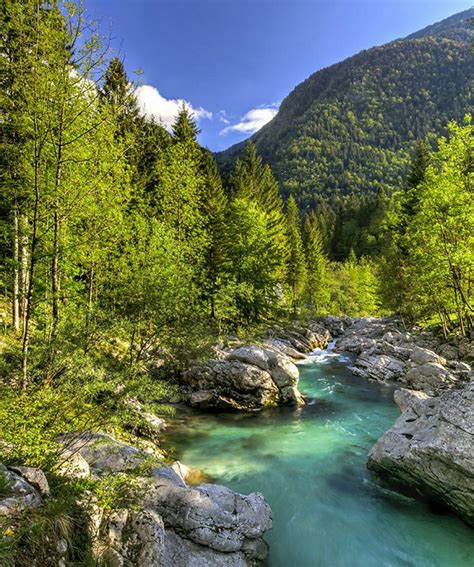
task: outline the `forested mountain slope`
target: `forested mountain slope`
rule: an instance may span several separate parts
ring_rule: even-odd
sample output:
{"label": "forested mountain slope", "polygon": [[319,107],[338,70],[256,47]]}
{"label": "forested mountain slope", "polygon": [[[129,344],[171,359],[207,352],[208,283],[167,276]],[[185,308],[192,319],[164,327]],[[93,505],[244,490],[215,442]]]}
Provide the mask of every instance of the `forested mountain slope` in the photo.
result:
{"label": "forested mountain slope", "polygon": [[[469,26],[469,18],[474,15],[474,8],[427,28],[407,38],[364,51],[342,62],[316,72],[293,90],[283,102],[276,117],[252,137],[258,151],[271,165],[285,195],[293,194],[302,208],[313,207],[322,195],[330,196],[369,192],[400,186],[405,174],[408,154],[416,138],[442,134],[449,120],[458,120],[472,108],[472,80],[474,69],[473,51],[470,42],[474,32]],[[241,153],[244,144],[238,144],[221,153],[217,158],[225,166]]]}

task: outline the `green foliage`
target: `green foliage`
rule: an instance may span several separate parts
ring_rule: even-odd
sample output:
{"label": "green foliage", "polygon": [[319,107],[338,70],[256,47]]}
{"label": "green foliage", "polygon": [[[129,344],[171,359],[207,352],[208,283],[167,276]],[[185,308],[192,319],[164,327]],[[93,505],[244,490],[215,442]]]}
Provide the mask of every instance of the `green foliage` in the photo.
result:
{"label": "green foliage", "polygon": [[9,479],[7,475],[2,471],[0,471],[0,495],[1,497],[5,496],[9,494],[11,489],[11,484]]}
{"label": "green foliage", "polygon": [[446,335],[457,324],[464,335],[472,325],[472,297],[473,251],[474,214],[472,196],[472,130],[471,119],[468,115],[460,126],[454,122],[449,124],[449,138],[440,138],[437,151],[428,154],[423,146],[419,146],[413,156],[406,187],[394,194],[390,206],[391,216],[387,215],[388,235],[380,263],[382,274],[382,299],[388,308],[398,311],[410,321],[429,321],[438,316]]}
{"label": "green foliage", "polygon": [[279,282],[279,271],[275,261],[271,238],[268,231],[269,217],[254,200],[248,200],[244,198],[236,198],[230,204],[227,224],[226,245],[229,258],[226,271],[234,285],[228,288],[234,295],[233,301],[238,316],[236,321],[240,324],[247,324],[253,321],[257,321],[262,317],[269,316],[275,308],[279,300],[278,286]]}
{"label": "green foliage", "polygon": [[205,248],[204,268],[205,272],[204,283],[202,287],[203,296],[209,303],[210,316],[214,319],[229,316],[229,313],[221,313],[221,309],[217,310],[217,304],[222,307],[218,297],[222,295],[222,288],[227,252],[225,248],[225,226],[227,206],[227,199],[217,165],[211,153],[205,150],[202,161],[202,168],[204,179],[204,192],[202,205],[205,222],[205,229],[207,236],[207,244]]}
{"label": "green foliage", "polygon": [[25,567],[30,566],[33,558],[40,565],[47,567],[54,567],[59,560],[58,545],[64,541],[68,544],[67,564],[94,567],[98,565],[90,553],[91,544],[89,540],[84,513],[78,505],[78,500],[84,500],[91,485],[90,481],[73,481],[65,483],[53,477],[49,477],[49,482],[51,493],[50,497],[44,501],[41,507],[26,512],[14,518],[8,517],[0,518],[0,565],[7,567]]}
{"label": "green foliage", "polygon": [[287,245],[286,222],[283,210],[283,202],[278,186],[268,165],[264,165],[261,158],[257,153],[254,144],[248,143],[243,157],[237,161],[230,179],[231,192],[234,198],[254,201],[267,217],[268,244],[271,248],[272,267],[279,275],[283,275],[285,268],[285,259],[288,252]]}
{"label": "green foliage", "polygon": [[[462,120],[463,115],[471,110],[472,102],[470,78],[473,72],[472,43],[473,32],[466,23],[474,12],[470,9],[405,39],[370,49],[315,73],[294,89],[282,103],[278,113],[272,121],[252,136],[251,140],[257,151],[271,167],[286,199],[292,194],[302,212],[317,211],[326,253],[334,260],[345,260],[353,247],[358,256],[380,254],[383,244],[372,230],[372,216],[381,217],[380,199],[404,186],[410,157],[419,140],[426,140],[426,147],[433,146],[437,137],[446,133],[446,125],[451,120]],[[239,157],[248,153],[241,143],[219,154],[218,159],[225,171]]]}
{"label": "green foliage", "polygon": [[345,314],[351,316],[373,316],[379,314],[379,282],[376,267],[371,260],[363,259],[357,261],[353,255],[348,260],[342,263],[332,264],[330,275],[330,301],[328,311],[340,315]]}
{"label": "green foliage", "polygon": [[312,311],[319,313],[326,311],[328,309],[330,297],[329,280],[329,264],[324,249],[323,240],[321,234],[317,217],[313,214],[306,217],[304,225],[304,243],[306,252],[307,274],[305,297]]}
{"label": "green foliage", "polygon": [[133,471],[133,474],[123,473],[104,475],[93,484],[93,492],[98,506],[105,511],[120,509],[139,510],[139,501],[144,495],[144,490],[146,490],[146,486],[144,486],[144,479],[139,476],[139,471]]}
{"label": "green foliage", "polygon": [[434,154],[432,164],[428,166],[423,180],[418,186],[415,213],[403,238],[403,250],[408,250],[407,267],[407,278],[409,282],[409,290],[406,299],[415,318],[425,318],[437,313],[446,328],[450,326],[450,314],[455,312],[463,335],[472,325],[472,280],[474,272],[474,204],[472,196],[473,178],[473,142],[471,118],[467,116],[463,125],[449,124],[450,138],[440,138],[438,151]]}
{"label": "green foliage", "polygon": [[291,304],[294,312],[296,312],[298,307],[300,297],[302,293],[306,282],[307,270],[305,255],[301,233],[300,221],[295,199],[291,196],[288,202],[287,209],[287,227],[288,247],[289,251],[286,268],[286,283],[290,289],[291,297]]}
{"label": "green foliage", "polygon": [[[306,216],[304,238],[295,199],[289,199],[286,216],[278,183],[251,143],[235,166],[228,184],[224,184],[212,155],[197,144],[197,126],[184,106],[170,133],[140,114],[133,90],[122,63],[116,57],[107,63],[103,43],[78,2],[46,2],[6,0],[1,7],[2,139],[2,196],[0,207],[3,305],[8,305],[13,324],[4,326],[0,372],[0,444],[4,463],[37,466],[46,471],[54,492],[45,505],[11,525],[1,526],[0,547],[1,565],[27,565],[33,556],[39,565],[54,565],[57,541],[64,539],[71,543],[70,565],[93,565],[77,504],[92,489],[102,508],[133,507],[144,488],[136,475],[110,475],[98,480],[66,483],[56,477],[66,453],[60,434],[100,430],[128,440],[138,435],[154,442],[156,434],[138,408],[158,414],[170,414],[169,400],[177,394],[173,379],[192,361],[206,360],[217,337],[232,329],[248,339],[262,332],[265,322],[297,312],[331,311],[352,314],[371,314],[377,312],[375,268],[369,260],[352,258],[344,263],[329,263],[327,255],[345,257],[350,250],[376,249],[382,241],[383,200],[364,200],[348,194],[336,201],[320,200],[316,213]],[[366,219],[369,204],[380,216]],[[9,490],[0,474],[0,492]]]}
{"label": "green foliage", "polygon": [[2,448],[2,461],[11,464],[18,464],[37,467],[52,471],[61,459],[62,446],[58,443],[58,437],[66,431],[81,431],[102,426],[103,422],[98,409],[93,407],[91,401],[77,396],[72,389],[64,391],[42,385],[35,388],[31,388],[25,393],[17,393],[9,387],[2,386],[0,390],[0,425]]}

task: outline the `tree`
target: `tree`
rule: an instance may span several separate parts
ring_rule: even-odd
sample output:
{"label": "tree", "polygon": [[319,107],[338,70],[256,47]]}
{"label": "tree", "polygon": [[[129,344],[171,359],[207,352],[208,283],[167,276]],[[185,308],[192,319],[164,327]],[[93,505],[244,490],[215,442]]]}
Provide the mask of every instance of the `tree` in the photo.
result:
{"label": "tree", "polygon": [[235,198],[230,204],[227,222],[225,243],[228,253],[226,261],[226,273],[232,283],[229,287],[232,291],[236,308],[237,323],[246,324],[258,321],[263,317],[268,316],[278,308],[280,291],[279,287],[280,283],[279,272],[274,268],[270,238],[268,234],[268,216],[258,205],[255,201],[242,198]]}
{"label": "tree", "polygon": [[[410,298],[412,283],[409,278],[408,263],[408,257],[410,253],[410,244],[407,233],[417,211],[419,203],[420,186],[424,182],[431,159],[430,147],[424,139],[418,139],[413,150],[406,178],[402,189],[396,192],[389,200],[384,198],[376,210],[376,215],[380,220],[383,231],[384,238],[382,243],[380,265],[383,274],[381,288],[384,303],[389,309],[397,311],[410,322],[414,322],[415,316]],[[382,205],[384,210],[380,210]]]}
{"label": "tree", "polygon": [[264,170],[261,158],[257,154],[255,146],[251,141],[246,144],[245,152],[242,158],[238,159],[230,178],[231,191],[234,198],[245,198],[258,200],[261,193],[261,185],[263,180]]}
{"label": "tree", "polygon": [[[52,2],[47,4],[25,1],[6,4],[5,49],[12,54],[9,78],[11,91],[17,93],[15,105],[9,108],[7,122],[21,129],[23,142],[17,156],[23,181],[13,184],[18,222],[12,249],[14,258],[19,256],[15,242],[20,243],[21,269],[21,298],[22,384],[25,389],[28,383],[30,345],[32,337],[32,321],[35,316],[35,331],[47,339],[46,367],[52,372],[62,318],[61,310],[70,309],[73,304],[69,299],[82,275],[73,251],[86,236],[88,220],[93,224],[106,202],[112,212],[117,193],[123,201],[126,194],[111,173],[120,162],[120,150],[109,136],[113,128],[108,114],[99,109],[97,92],[91,78],[102,63],[103,53],[99,37],[91,32],[87,42],[79,42],[82,33],[91,29],[80,7]],[[16,274],[14,274],[13,296],[17,295]],[[19,38],[27,39],[24,46],[19,44]],[[107,201],[102,201],[107,184]],[[112,188],[108,184],[113,177],[114,183]],[[18,268],[18,257],[13,264]]]}
{"label": "tree", "polygon": [[403,252],[403,238],[406,232],[407,228],[416,212],[418,201],[418,188],[424,181],[426,177],[426,173],[431,161],[431,152],[427,142],[421,139],[417,141],[413,151],[409,167],[404,190],[401,197],[401,208],[400,225],[398,230],[399,234],[400,245]]}
{"label": "tree", "polygon": [[294,197],[290,196],[287,207],[287,224],[288,250],[289,250],[286,267],[286,282],[290,290],[291,298],[291,305],[294,313],[296,313],[299,305],[299,301],[306,281],[307,272],[306,267],[304,250],[301,233],[299,214]]}
{"label": "tree", "polygon": [[306,290],[305,295],[312,311],[318,313],[327,308],[330,297],[328,270],[328,262],[324,252],[323,240],[319,229],[317,217],[313,214],[306,215],[304,226],[304,240],[306,255],[307,275]]}
{"label": "tree", "polygon": [[209,151],[204,151],[202,161],[202,168],[204,180],[204,192],[202,206],[206,233],[208,239],[205,254],[205,283],[203,291],[210,304],[210,313],[212,318],[216,318],[216,296],[223,282],[226,257],[225,240],[225,226],[227,202],[217,164]]}
{"label": "tree", "polygon": [[106,71],[103,84],[99,92],[102,103],[107,104],[117,123],[117,134],[122,137],[129,135],[136,135],[137,125],[139,118],[139,110],[134,91],[133,86],[129,81],[122,61],[115,57],[110,62]]}
{"label": "tree", "polygon": [[201,281],[205,250],[208,242],[203,212],[204,192],[204,178],[201,167],[201,150],[196,140],[196,127],[187,110],[183,108],[178,115],[173,128],[172,142],[164,151],[156,166],[157,185],[156,189],[157,216],[172,233],[181,251],[178,261],[183,265],[190,264],[194,266],[195,275],[194,281]]}
{"label": "tree", "polygon": [[230,179],[231,193],[234,198],[252,200],[257,204],[260,209],[267,214],[267,220],[270,251],[269,260],[271,264],[270,269],[279,272],[280,276],[284,277],[286,259],[288,252],[287,246],[286,221],[284,213],[284,207],[278,184],[273,176],[270,166],[264,165],[261,158],[257,154],[255,146],[252,142],[248,142],[244,156],[238,160]]}
{"label": "tree", "polygon": [[437,314],[446,332],[450,325],[452,313],[456,315],[462,335],[473,325],[472,282],[474,270],[474,202],[472,197],[473,177],[473,142],[471,116],[467,116],[463,125],[449,124],[450,138],[440,138],[437,152],[433,155],[432,162],[427,168],[424,179],[418,187],[418,202],[415,215],[407,230],[408,256],[408,278],[411,286],[407,299],[417,317],[425,318]]}

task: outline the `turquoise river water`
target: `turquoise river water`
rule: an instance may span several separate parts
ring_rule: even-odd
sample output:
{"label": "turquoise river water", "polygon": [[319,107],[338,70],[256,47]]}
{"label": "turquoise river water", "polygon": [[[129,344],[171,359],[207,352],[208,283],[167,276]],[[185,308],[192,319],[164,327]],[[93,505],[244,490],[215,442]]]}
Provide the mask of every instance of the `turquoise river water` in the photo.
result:
{"label": "turquoise river water", "polygon": [[273,510],[273,529],[264,537],[270,546],[268,567],[474,567],[474,532],[453,516],[434,513],[423,503],[398,494],[382,485],[366,467],[366,454],[380,435],[391,426],[399,412],[393,401],[393,388],[359,379],[349,372],[347,358],[323,350],[312,362],[300,366],[300,390],[311,400],[301,409],[281,408],[254,414],[190,415],[168,438],[178,458],[190,466],[203,469],[216,481],[244,494],[257,490],[263,493]]}

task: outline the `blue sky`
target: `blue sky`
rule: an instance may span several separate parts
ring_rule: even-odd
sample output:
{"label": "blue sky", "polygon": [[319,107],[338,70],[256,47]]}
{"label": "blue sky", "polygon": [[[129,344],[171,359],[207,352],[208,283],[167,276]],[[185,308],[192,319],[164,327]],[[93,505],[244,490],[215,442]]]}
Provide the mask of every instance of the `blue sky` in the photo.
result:
{"label": "blue sky", "polygon": [[103,31],[112,30],[114,48],[124,59],[127,70],[132,77],[135,69],[142,69],[140,100],[147,112],[160,115],[165,126],[171,122],[180,100],[186,100],[194,111],[201,129],[200,142],[215,151],[223,149],[247,137],[275,113],[279,102],[300,82],[317,70],[343,59],[359,51],[406,35],[455,13],[472,7],[472,0],[84,0],[89,14],[100,21]]}

